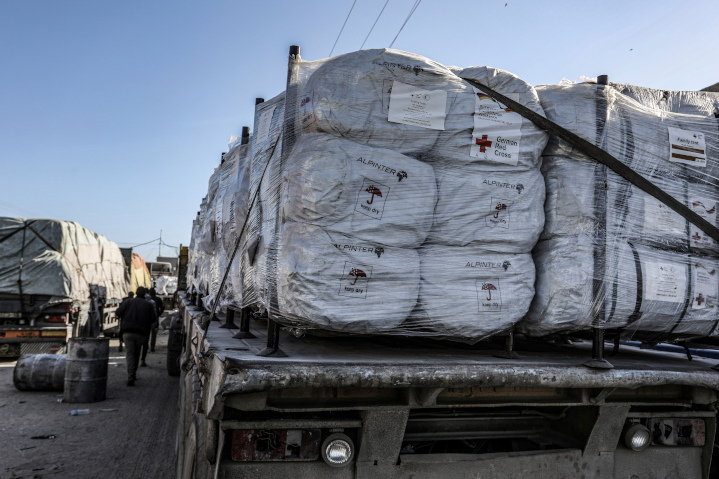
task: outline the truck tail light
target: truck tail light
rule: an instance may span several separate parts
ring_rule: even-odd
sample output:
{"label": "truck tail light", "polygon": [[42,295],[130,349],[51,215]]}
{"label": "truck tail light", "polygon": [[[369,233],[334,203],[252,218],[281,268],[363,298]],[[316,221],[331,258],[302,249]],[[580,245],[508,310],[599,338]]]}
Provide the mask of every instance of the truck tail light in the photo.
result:
{"label": "truck tail light", "polygon": [[354,458],[354,445],[352,441],[347,435],[339,433],[335,433],[326,438],[322,445],[321,451],[322,457],[327,464],[333,467],[343,467],[349,465]]}
{"label": "truck tail light", "polygon": [[641,451],[645,449],[650,445],[651,441],[650,442],[651,437],[649,429],[643,425],[638,423],[636,423],[627,428],[624,434],[624,442],[627,447],[635,451]]}
{"label": "truck tail light", "polygon": [[232,437],[231,458],[235,461],[313,461],[319,459],[319,454],[321,435],[321,429],[250,429],[246,430],[232,430]]}
{"label": "truck tail light", "polygon": [[49,315],[51,314],[45,314],[43,318],[44,322],[59,323],[64,323],[66,319],[66,315],[65,314],[59,315],[55,314]]}

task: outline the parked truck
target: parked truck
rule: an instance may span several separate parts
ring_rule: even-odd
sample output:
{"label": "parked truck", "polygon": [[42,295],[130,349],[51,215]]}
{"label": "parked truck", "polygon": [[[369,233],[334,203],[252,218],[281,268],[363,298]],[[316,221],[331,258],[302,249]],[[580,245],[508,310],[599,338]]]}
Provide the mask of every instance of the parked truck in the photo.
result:
{"label": "parked truck", "polygon": [[[656,479],[717,477],[713,462],[719,382],[716,351],[692,347],[692,342],[716,341],[719,316],[719,242],[716,211],[719,185],[709,181],[718,165],[717,98],[613,84],[606,77],[536,89],[511,73],[489,67],[447,68],[418,55],[386,49],[367,50],[311,62],[301,61],[298,47],[291,47],[286,91],[267,102],[256,98],[254,137],[243,143],[233,142],[212,175],[191,231],[186,292],[179,294],[182,340],[177,478],[559,478]],[[613,341],[613,355],[605,356],[605,339]]]}
{"label": "parked truck", "polygon": [[627,346],[611,359],[614,369],[598,370],[582,365],[592,354],[592,341],[575,340],[575,345],[522,341],[515,345],[520,357],[508,360],[500,343],[467,346],[417,339],[295,336],[288,331],[265,330],[266,322],[247,318],[242,339],[234,339],[237,329],[225,329],[182,294],[180,309],[186,336],[182,358],[177,478],[424,478],[445,477],[495,479],[511,477],[557,478],[709,478],[715,437],[719,374],[713,368],[719,359],[700,358]]}
{"label": "parked truck", "polygon": [[74,222],[45,219],[26,219],[2,217],[0,221],[0,356],[17,357],[24,353],[60,352],[64,349],[67,338],[78,335],[98,336],[107,318],[114,317],[114,312],[128,292],[123,258],[116,244]]}

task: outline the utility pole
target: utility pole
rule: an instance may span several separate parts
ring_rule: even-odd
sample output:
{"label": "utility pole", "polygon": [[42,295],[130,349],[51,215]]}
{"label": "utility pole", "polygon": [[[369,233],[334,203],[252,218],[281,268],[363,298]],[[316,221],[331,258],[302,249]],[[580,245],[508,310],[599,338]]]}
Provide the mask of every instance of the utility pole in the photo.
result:
{"label": "utility pole", "polygon": [[159,256],[161,256],[162,238],[162,230],[160,230],[159,245],[158,257]]}

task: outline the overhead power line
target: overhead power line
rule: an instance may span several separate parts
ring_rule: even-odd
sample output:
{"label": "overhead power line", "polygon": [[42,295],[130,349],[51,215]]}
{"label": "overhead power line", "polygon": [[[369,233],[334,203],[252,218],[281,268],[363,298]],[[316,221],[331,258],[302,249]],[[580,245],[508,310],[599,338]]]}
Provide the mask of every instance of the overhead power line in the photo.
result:
{"label": "overhead power line", "polygon": [[354,0],[354,1],[350,10],[339,33],[336,39],[329,55],[331,57],[333,52],[340,37],[352,12],[357,0]]}
{"label": "overhead power line", "polygon": [[386,7],[390,0],[386,0],[386,1],[382,9],[376,19],[369,32],[367,36],[363,42],[360,48],[361,51],[362,49],[373,30]]}
{"label": "overhead power line", "polygon": [[389,48],[393,48],[392,47],[405,26],[421,2],[421,0],[416,0],[406,19],[400,28],[397,34],[390,45]]}

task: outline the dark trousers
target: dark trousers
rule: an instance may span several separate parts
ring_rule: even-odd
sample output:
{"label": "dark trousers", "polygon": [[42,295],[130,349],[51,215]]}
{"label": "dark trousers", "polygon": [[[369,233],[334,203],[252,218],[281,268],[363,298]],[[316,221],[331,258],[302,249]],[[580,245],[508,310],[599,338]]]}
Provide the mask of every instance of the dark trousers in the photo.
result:
{"label": "dark trousers", "polygon": [[140,354],[142,346],[147,343],[147,336],[139,334],[125,332],[123,335],[126,351],[126,361],[127,365],[128,379],[135,379],[140,359]]}
{"label": "dark trousers", "polygon": [[154,327],[152,327],[150,335],[145,337],[145,341],[142,346],[141,355],[141,361],[145,361],[147,355],[148,349],[148,345],[151,345],[150,349],[154,351],[155,347],[156,339],[157,334]]}

